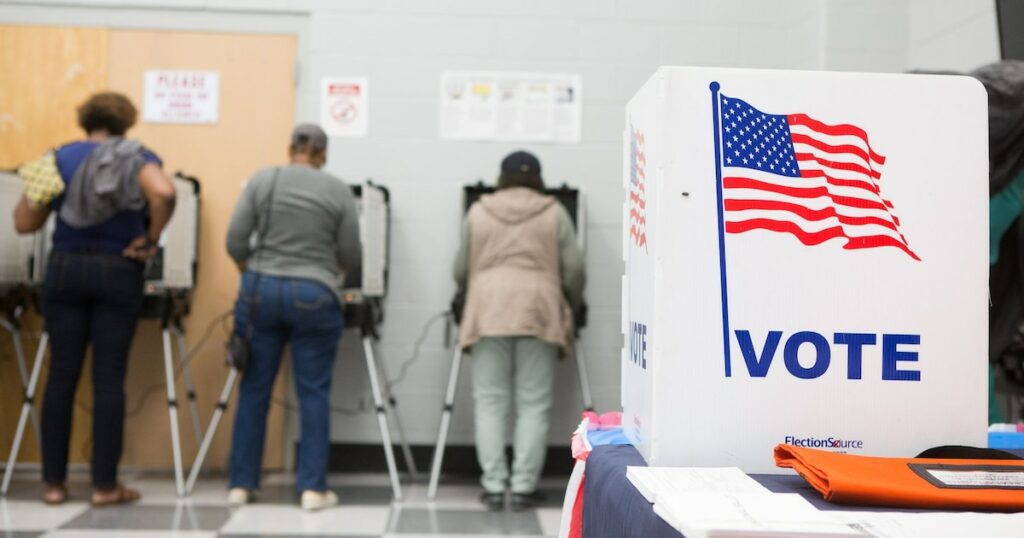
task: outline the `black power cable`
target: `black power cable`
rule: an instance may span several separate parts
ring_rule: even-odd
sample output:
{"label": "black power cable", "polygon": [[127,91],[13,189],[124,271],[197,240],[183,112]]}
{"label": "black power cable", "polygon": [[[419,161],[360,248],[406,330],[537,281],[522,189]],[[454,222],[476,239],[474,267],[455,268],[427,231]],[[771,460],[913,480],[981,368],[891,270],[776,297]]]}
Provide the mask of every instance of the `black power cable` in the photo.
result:
{"label": "black power cable", "polygon": [[[419,359],[421,348],[425,341],[430,329],[436,322],[449,316],[449,312],[445,311],[437,314],[428,319],[422,328],[420,333],[414,344],[412,354],[406,359],[403,362],[399,369],[399,374],[393,379],[384,379],[390,395],[390,388],[403,380],[407,374],[410,367]],[[349,408],[331,405],[331,412],[348,416],[357,416],[366,413],[371,412],[373,408]],[[295,413],[300,409],[289,401],[277,398],[273,398],[271,402]]]}
{"label": "black power cable", "polygon": [[389,387],[396,385],[403,381],[408,372],[409,368],[419,359],[421,348],[426,338],[431,327],[439,320],[448,318],[451,312],[445,311],[435,315],[428,319],[421,330],[420,334],[414,344],[412,353],[400,366],[398,375],[392,379],[386,380]]}
{"label": "black power cable", "polygon": [[[390,388],[402,382],[407,375],[410,368],[419,360],[422,347],[425,342],[430,330],[437,322],[450,316],[450,312],[445,311],[436,314],[428,319],[423,326],[414,344],[411,355],[402,362],[397,376],[390,379],[384,379],[390,395]],[[199,340],[191,349],[187,350],[185,358],[175,370],[174,378],[176,381],[202,348],[206,345],[211,337],[216,327],[219,323],[227,336],[232,331],[229,321],[233,314],[233,309],[221,314],[212,320],[207,326]],[[159,382],[144,389],[134,405],[125,415],[125,420],[129,420],[141,412],[150,396],[158,391],[165,388],[165,382]],[[331,405],[331,412],[347,416],[357,416],[372,411],[372,409],[348,408],[341,406]],[[274,397],[271,402],[291,412],[299,412],[299,407],[287,400]],[[87,461],[89,458],[88,449],[91,444],[91,439],[87,439],[81,451]],[[92,409],[80,401],[76,401],[76,405],[87,413],[92,414]]]}
{"label": "black power cable", "polygon": [[[207,326],[199,340],[191,349],[187,350],[186,355],[174,372],[174,379],[177,380],[196,355],[208,342],[218,324],[222,326],[229,335],[231,331],[223,323],[233,315],[233,309],[225,312],[219,315],[210,322]],[[134,405],[130,410],[126,412],[125,420],[132,418],[140,413],[149,397],[157,391],[166,388],[166,381],[155,383],[144,389]]]}

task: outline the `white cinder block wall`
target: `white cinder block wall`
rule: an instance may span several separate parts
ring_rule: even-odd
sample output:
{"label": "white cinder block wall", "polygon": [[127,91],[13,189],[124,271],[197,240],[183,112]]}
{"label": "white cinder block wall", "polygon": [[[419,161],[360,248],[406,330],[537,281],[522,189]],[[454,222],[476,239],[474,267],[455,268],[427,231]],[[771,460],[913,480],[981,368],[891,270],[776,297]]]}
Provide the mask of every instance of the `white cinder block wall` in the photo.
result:
{"label": "white cinder block wall", "polygon": [[829,0],[822,4],[823,22],[820,28],[824,36],[824,68],[831,70],[854,71],[897,72],[905,70],[907,63],[907,46],[908,10],[906,0]]}
{"label": "white cinder block wall", "polygon": [[[446,308],[454,288],[449,267],[456,245],[462,185],[480,179],[493,182],[501,156],[520,147],[536,152],[544,164],[546,180],[553,185],[565,182],[585,190],[589,217],[587,261],[590,322],[582,341],[598,410],[619,408],[621,229],[621,141],[625,102],[659,65],[705,65],[772,68],[901,71],[910,66],[966,68],[994,58],[994,15],[986,0],[543,0],[486,1],[476,0],[304,0],[287,3],[267,0],[25,0],[0,2],[0,22],[44,24],[100,24],[120,27],[250,31],[264,21],[287,16],[300,35],[298,119],[317,120],[319,79],[327,75],[368,76],[370,117],[368,138],[332,140],[328,170],[354,182],[370,177],[392,190],[391,285],[379,350],[392,378],[409,355],[423,324]],[[440,72],[447,69],[578,73],[583,81],[582,141],[572,145],[447,142],[438,137]],[[420,445],[434,442],[451,353],[444,343],[441,323],[434,324],[406,378],[393,387],[409,439]],[[335,406],[364,410],[353,415],[335,414],[332,436],[336,442],[378,442],[359,342],[351,330],[343,345],[335,374]],[[564,445],[580,413],[580,397],[572,362],[560,364],[550,441]],[[472,407],[467,366],[458,392],[451,442],[461,444],[472,442]]]}
{"label": "white cinder block wall", "polygon": [[995,0],[909,0],[908,64],[911,68],[930,69],[948,69],[968,71],[985,64],[999,60],[1000,56],[996,14]]}
{"label": "white cinder block wall", "polygon": [[[411,351],[422,324],[446,307],[454,288],[450,275],[460,213],[460,186],[481,179],[493,182],[501,156],[521,146],[539,154],[549,184],[569,183],[585,190],[587,198],[587,259],[590,324],[583,334],[582,348],[589,366],[596,408],[609,411],[619,408],[621,233],[621,139],[625,103],[660,64],[687,64],[810,69],[818,66],[815,2],[765,2],[757,0],[709,2],[585,0],[564,2],[389,2],[386,9],[362,11],[334,10],[314,11],[309,56],[303,79],[308,88],[327,74],[366,74],[370,79],[371,113],[369,138],[341,141],[330,151],[331,166],[348,178],[372,177],[388,185],[394,195],[391,288],[380,350],[392,375]],[[583,81],[583,126],[580,144],[558,145],[447,142],[438,138],[439,73],[446,69],[580,73]],[[429,333],[418,360],[395,390],[409,438],[415,443],[434,442],[452,349],[445,348],[439,325]],[[574,363],[560,364],[550,442],[565,445],[582,408]],[[336,369],[339,403],[349,408],[369,400],[356,342],[347,340],[341,359],[354,367]],[[451,441],[455,443],[472,443],[472,406],[468,368],[464,368],[456,401]],[[335,417],[335,439],[375,441],[379,438],[373,416],[369,414]],[[316,117],[316,99],[307,102],[303,117]],[[791,23],[808,31],[795,33],[777,31]]]}

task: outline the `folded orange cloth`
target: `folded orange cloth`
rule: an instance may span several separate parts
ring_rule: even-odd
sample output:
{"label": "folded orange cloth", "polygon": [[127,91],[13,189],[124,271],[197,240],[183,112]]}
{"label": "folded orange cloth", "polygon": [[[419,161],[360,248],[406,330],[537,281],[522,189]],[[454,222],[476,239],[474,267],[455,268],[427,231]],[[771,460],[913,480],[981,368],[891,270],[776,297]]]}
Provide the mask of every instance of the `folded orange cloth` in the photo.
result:
{"label": "folded orange cloth", "polygon": [[1009,511],[1024,511],[1024,460],[931,459],[917,458],[888,458],[851,455],[779,444],[773,451],[777,466],[794,469],[829,501],[845,504],[956,510]]}

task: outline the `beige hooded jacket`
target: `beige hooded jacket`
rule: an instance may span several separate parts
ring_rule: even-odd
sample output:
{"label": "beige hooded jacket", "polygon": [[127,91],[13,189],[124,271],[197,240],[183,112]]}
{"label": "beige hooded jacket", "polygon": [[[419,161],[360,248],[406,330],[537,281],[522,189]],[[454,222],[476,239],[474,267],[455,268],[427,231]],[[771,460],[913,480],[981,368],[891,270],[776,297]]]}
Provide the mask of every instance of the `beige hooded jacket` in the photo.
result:
{"label": "beige hooded jacket", "polygon": [[517,187],[502,190],[483,197],[471,207],[463,227],[463,236],[455,267],[455,279],[468,290],[460,330],[460,346],[469,348],[481,337],[514,336],[532,336],[559,346],[566,355],[571,351],[574,335],[572,307],[581,303],[584,281],[583,262],[568,213],[554,198],[527,188]]}

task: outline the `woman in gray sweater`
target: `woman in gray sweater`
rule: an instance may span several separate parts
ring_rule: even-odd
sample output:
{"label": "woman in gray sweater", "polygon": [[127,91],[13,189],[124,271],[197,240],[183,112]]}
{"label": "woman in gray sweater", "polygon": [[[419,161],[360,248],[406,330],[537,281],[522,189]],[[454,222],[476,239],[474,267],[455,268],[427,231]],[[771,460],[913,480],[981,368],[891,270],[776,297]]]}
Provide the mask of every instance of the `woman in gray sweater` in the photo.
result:
{"label": "woman in gray sweater", "polygon": [[327,137],[318,126],[306,124],[295,128],[289,150],[290,165],[260,170],[251,178],[237,204],[227,234],[227,251],[243,273],[235,314],[235,333],[249,340],[250,359],[241,382],[232,440],[228,501],[234,505],[248,502],[259,483],[269,401],[285,344],[290,343],[301,418],[297,478],[303,508],[314,510],[337,504],[337,496],[327,488],[326,477],[329,445],[330,395],[332,369],[343,325],[342,288],[346,273],[358,270],[361,255],[357,210],[350,189],[343,181],[320,170],[326,160]]}

